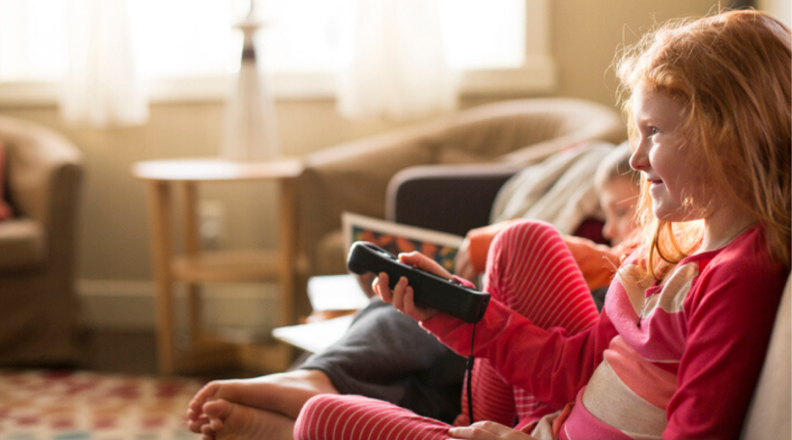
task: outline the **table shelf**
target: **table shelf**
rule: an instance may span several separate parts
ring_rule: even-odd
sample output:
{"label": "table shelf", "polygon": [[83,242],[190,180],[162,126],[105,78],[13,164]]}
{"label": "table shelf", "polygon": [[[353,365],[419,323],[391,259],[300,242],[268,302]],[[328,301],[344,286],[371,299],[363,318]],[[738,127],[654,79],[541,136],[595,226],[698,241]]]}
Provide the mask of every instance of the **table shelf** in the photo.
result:
{"label": "table shelf", "polygon": [[180,256],[175,258],[172,267],[173,275],[176,280],[195,283],[232,282],[255,282],[278,281],[281,274],[281,259],[279,251],[243,250],[228,250],[224,251],[203,252],[195,256]]}

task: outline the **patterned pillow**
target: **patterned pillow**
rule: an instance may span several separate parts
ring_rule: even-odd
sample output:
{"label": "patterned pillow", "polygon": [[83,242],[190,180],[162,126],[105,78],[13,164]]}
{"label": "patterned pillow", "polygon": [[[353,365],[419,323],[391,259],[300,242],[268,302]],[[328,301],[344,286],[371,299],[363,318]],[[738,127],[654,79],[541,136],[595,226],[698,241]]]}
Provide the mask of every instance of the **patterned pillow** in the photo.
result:
{"label": "patterned pillow", "polygon": [[1,142],[0,144],[0,221],[6,220],[12,216],[12,210],[7,200],[5,193],[6,175],[5,176],[6,164],[5,148]]}

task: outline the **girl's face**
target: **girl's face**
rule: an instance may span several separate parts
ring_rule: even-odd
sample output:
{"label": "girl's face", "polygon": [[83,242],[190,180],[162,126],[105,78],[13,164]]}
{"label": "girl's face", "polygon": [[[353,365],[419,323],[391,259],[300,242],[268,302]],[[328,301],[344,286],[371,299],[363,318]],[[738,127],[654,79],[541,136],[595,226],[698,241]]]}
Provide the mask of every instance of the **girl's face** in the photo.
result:
{"label": "girl's face", "polygon": [[653,214],[660,220],[671,222],[689,221],[701,218],[701,213],[693,210],[691,206],[684,206],[683,201],[687,196],[692,200],[702,200],[696,190],[697,186],[691,173],[685,171],[691,169],[691,156],[689,148],[684,141],[682,131],[685,114],[685,110],[682,104],[661,93],[651,91],[642,86],[637,86],[633,95],[633,114],[639,137],[635,150],[629,160],[632,168],[641,172],[650,185],[649,192],[651,197]]}

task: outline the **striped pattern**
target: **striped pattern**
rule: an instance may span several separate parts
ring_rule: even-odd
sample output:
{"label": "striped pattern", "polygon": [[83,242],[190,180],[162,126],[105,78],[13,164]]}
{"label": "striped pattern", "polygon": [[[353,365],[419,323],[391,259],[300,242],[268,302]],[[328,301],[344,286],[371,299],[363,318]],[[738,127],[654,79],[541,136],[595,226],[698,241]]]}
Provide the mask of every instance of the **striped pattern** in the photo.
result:
{"label": "striped pattern", "polygon": [[[611,342],[604,354],[604,360],[598,367],[582,394],[580,403],[570,415],[565,434],[572,439],[591,437],[592,429],[608,436],[623,436],[634,439],[661,439],[667,424],[667,406],[677,388],[677,372],[682,354],[685,348],[686,327],[683,305],[690,291],[693,279],[700,273],[697,262],[679,265],[662,285],[639,285],[629,282],[637,269],[635,264],[627,264],[619,270],[606,300],[605,311],[613,320],[619,334]],[[594,422],[574,422],[576,418],[587,419],[592,415]]]}
{"label": "striped pattern", "polygon": [[[517,222],[500,233],[493,242],[488,259],[485,289],[496,299],[543,328],[563,327],[572,335],[596,323],[598,314],[585,281],[571,254],[557,231],[546,222]],[[328,396],[316,396],[307,402],[295,426],[295,439],[317,439],[327,440],[349,438],[393,440],[410,439],[445,439],[450,426],[434,420],[424,418],[391,404],[358,396]],[[475,420],[491,420],[512,427],[517,417],[523,426],[550,412],[528,392],[507,384],[486,359],[476,359],[473,373]],[[469,425],[465,389],[461,414],[454,425]]]}
{"label": "striped pattern", "polygon": [[312,398],[306,403],[295,424],[294,439],[305,439],[339,440],[344,439],[367,439],[410,440],[414,439],[437,440],[444,440],[448,438],[448,430],[451,426],[439,421],[423,417],[390,403],[355,395],[320,395]]}
{"label": "striped pattern", "polygon": [[[533,324],[541,328],[562,327],[570,334],[575,334],[594,324],[599,316],[582,273],[557,230],[549,224],[536,221],[524,221],[516,223],[499,234],[493,242],[487,264],[484,290],[488,292],[498,301],[531,320]],[[548,411],[541,411],[542,403],[538,401],[527,391],[506,385],[491,366],[479,373],[487,376],[480,380],[492,387],[496,381],[512,389],[518,419],[524,421],[538,411],[542,415]],[[490,420],[509,425],[513,423],[514,415],[503,413],[495,417],[478,416],[480,406],[482,414],[491,415],[498,408],[504,406],[498,394],[480,393],[474,384],[474,415],[477,420]],[[463,404],[463,412],[467,413],[467,407]]]}
{"label": "striped pattern", "polygon": [[[660,437],[665,427],[666,422],[665,405],[659,406],[652,404],[649,399],[645,399],[628,386],[611,367],[605,360],[599,366],[582,396],[582,403],[597,419],[626,433],[644,433]],[[665,399],[666,405],[670,394]],[[675,379],[675,375],[671,375],[671,379]],[[661,386],[667,384],[661,382]]]}

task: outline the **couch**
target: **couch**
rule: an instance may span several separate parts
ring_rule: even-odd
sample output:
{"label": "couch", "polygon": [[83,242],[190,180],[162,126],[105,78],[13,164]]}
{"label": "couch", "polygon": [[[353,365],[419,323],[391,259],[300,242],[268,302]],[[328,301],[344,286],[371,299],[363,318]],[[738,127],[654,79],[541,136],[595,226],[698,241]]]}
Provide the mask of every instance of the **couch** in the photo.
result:
{"label": "couch", "polygon": [[742,433],[741,439],[745,440],[792,439],[792,281],[792,275],[787,283],[779,308],[770,344],[763,368]]}
{"label": "couch", "polygon": [[[387,211],[389,220],[420,227],[424,227],[462,235],[468,230],[488,223],[489,212],[498,189],[513,174],[510,170],[489,166],[449,166],[445,167],[416,167],[397,173],[390,183],[387,194]],[[792,274],[787,283],[779,308],[765,363],[740,438],[744,440],[792,439]],[[419,209],[421,205],[432,206],[437,209]]]}
{"label": "couch", "polygon": [[0,222],[0,366],[51,366],[69,364],[76,359],[75,339],[78,323],[78,302],[74,291],[75,245],[78,206],[83,178],[82,154],[71,142],[58,134],[37,124],[8,117],[0,117],[0,142],[4,146],[6,155],[6,194],[15,213],[12,218]]}
{"label": "couch", "polygon": [[494,169],[514,171],[527,165],[538,162],[561,149],[586,140],[597,139],[617,143],[625,139],[626,131],[618,114],[611,108],[591,102],[572,99],[553,98],[513,100],[474,107],[433,122],[415,126],[325,149],[305,157],[305,170],[297,181],[298,207],[298,249],[304,257],[303,271],[305,275],[345,273],[343,239],[340,230],[342,212],[347,211],[378,218],[385,218],[385,202],[388,183],[399,171],[416,166],[439,166],[467,164],[488,164]]}

